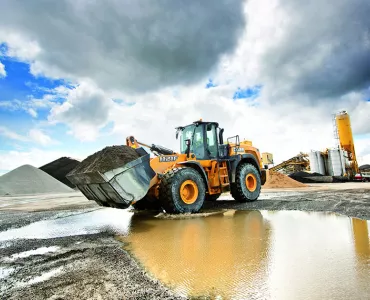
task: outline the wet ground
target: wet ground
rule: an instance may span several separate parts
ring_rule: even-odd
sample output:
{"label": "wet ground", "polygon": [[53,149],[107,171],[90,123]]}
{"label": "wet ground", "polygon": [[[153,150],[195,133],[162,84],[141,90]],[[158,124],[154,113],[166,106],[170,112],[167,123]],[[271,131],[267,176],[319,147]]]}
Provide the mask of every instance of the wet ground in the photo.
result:
{"label": "wet ground", "polygon": [[[215,203],[206,203],[204,212],[225,209],[219,214],[182,220],[168,220],[122,210],[99,207],[77,194],[32,196],[0,199],[0,299],[179,299],[191,295],[210,295],[209,299],[216,299],[215,295],[245,299],[366,299],[370,293],[369,284],[370,264],[368,222],[370,218],[370,184],[342,185],[338,188],[319,186],[296,190],[264,191],[257,202],[245,204],[234,203],[227,194]],[[326,213],[314,213],[309,211],[326,211]],[[341,214],[331,214],[330,210]]]}
{"label": "wet ground", "polygon": [[207,295],[216,300],[219,296],[223,299],[366,299],[370,294],[370,268],[369,221],[330,214],[284,211],[275,212],[261,211],[227,211],[226,213],[191,219],[167,220],[135,216],[132,220],[130,234],[121,238],[127,244],[124,248],[131,252],[135,258],[141,262],[149,272],[183,296],[202,296]]}

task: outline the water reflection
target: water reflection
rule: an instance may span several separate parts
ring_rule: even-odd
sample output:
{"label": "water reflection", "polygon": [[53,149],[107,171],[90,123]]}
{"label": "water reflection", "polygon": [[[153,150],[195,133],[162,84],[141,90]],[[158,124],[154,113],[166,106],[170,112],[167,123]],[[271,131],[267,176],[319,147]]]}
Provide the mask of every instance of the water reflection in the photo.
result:
{"label": "water reflection", "polygon": [[352,218],[352,225],[354,244],[357,257],[360,262],[364,262],[370,259],[370,240],[368,228],[368,222],[365,220],[358,219],[356,218]]}
{"label": "water reflection", "polygon": [[220,295],[227,299],[231,296],[242,299],[254,291],[266,290],[264,278],[268,275],[268,252],[270,240],[270,222],[264,219],[259,211],[237,212],[231,216],[216,215],[211,217],[180,220],[144,220],[139,217],[133,216],[131,225],[133,230],[127,239],[129,243],[129,248],[134,254],[150,271],[153,275],[170,285],[176,290],[184,294],[201,295]]}
{"label": "water reflection", "polygon": [[366,299],[370,292],[369,281],[369,242],[366,221],[354,220],[353,225],[354,235],[348,222],[349,218],[332,214],[297,212],[240,211],[226,216],[221,214],[207,217],[181,220],[164,220],[134,215],[131,221],[131,233],[123,239],[128,243],[127,248],[154,276],[184,295],[190,296],[209,295],[213,300],[219,296],[226,299]]}
{"label": "water reflection", "polygon": [[[357,272],[356,281],[359,285],[370,285],[370,239],[368,227],[368,221],[354,218],[351,220],[352,228],[353,240],[354,248],[356,256],[356,268]],[[370,297],[370,291],[369,293],[369,299]]]}

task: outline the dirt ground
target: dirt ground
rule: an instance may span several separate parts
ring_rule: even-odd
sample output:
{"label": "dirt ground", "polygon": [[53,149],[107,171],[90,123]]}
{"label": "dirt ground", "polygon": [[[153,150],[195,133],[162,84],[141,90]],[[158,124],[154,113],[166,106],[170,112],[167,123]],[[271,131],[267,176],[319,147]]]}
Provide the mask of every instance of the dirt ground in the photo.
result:
{"label": "dirt ground", "polygon": [[[0,258],[0,299],[182,299],[169,289],[146,273],[140,265],[132,259],[129,253],[123,250],[121,242],[115,239],[115,226],[122,227],[121,210],[113,209],[103,209],[85,198],[78,192],[66,194],[52,195],[38,195],[18,197],[0,197],[0,250],[2,254]],[[253,210],[293,210],[333,212],[353,217],[370,220],[370,183],[339,183],[337,184],[315,184],[306,188],[290,189],[263,189],[259,201],[243,204],[234,202],[228,194],[222,195],[218,201],[206,203],[202,212],[209,212],[218,209]],[[115,219],[113,226],[107,226],[101,216],[95,213],[107,211],[106,219]]]}

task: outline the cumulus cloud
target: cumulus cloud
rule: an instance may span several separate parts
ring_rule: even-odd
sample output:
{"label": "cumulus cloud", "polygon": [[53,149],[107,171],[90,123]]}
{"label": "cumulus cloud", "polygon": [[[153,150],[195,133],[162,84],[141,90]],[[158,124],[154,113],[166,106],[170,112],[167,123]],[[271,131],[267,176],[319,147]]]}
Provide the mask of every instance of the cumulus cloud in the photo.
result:
{"label": "cumulus cloud", "polygon": [[232,53],[245,26],[246,22],[243,10],[244,0],[219,0],[216,6],[213,0],[195,1],[167,0],[154,2],[149,0],[139,1],[84,1],[60,0],[57,4],[46,1],[32,1],[6,0],[1,4],[5,12],[0,20],[0,37],[9,43],[14,54],[21,55],[18,45],[23,46],[26,42],[19,42],[19,37],[26,36],[29,47],[33,49],[31,70],[35,73],[43,73],[47,75],[79,78],[90,77],[102,88],[121,88],[127,91],[153,90],[160,87],[178,84],[191,84],[208,75],[222,55]]}
{"label": "cumulus cloud", "polygon": [[368,87],[370,83],[370,2],[366,0],[339,0],[334,2],[317,0],[308,1],[284,0],[279,2],[279,7],[283,12],[280,22],[275,24],[279,27],[280,34],[275,36],[275,42],[267,48],[261,59],[263,73],[269,78],[285,88],[287,92],[309,95],[311,102],[321,98],[336,98],[353,91],[357,91]]}
{"label": "cumulus cloud", "polygon": [[97,131],[107,123],[109,110],[112,108],[112,102],[103,91],[90,82],[81,82],[76,88],[64,90],[66,101],[60,105],[56,105],[52,108],[48,118],[51,123],[65,123],[71,128],[70,133],[82,140],[88,141],[96,139]]}
{"label": "cumulus cloud", "polygon": [[7,75],[5,68],[5,67],[0,61],[0,78],[6,77],[6,73]]}

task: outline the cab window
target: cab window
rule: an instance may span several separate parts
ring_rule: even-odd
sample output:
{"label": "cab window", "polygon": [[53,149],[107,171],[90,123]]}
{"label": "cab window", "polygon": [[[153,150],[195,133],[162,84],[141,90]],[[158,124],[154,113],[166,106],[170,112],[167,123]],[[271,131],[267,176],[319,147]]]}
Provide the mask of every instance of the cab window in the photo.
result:
{"label": "cab window", "polygon": [[217,156],[217,140],[216,129],[215,124],[210,124],[208,125],[207,126],[207,135],[206,133],[207,139],[207,145],[209,156],[212,158],[216,158]]}

